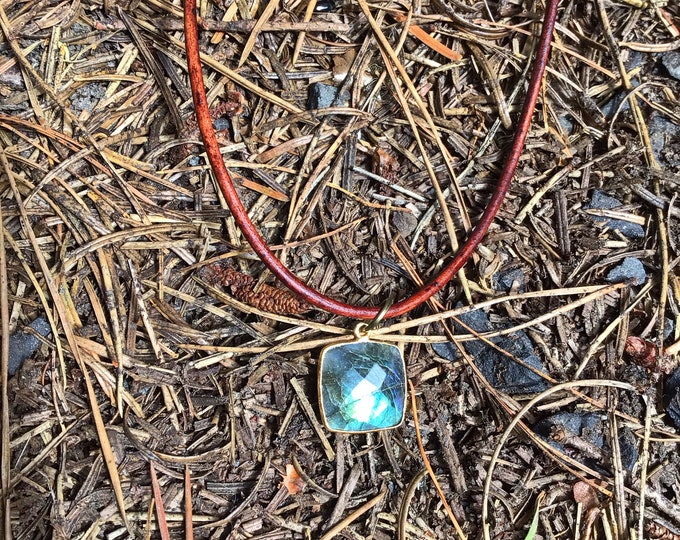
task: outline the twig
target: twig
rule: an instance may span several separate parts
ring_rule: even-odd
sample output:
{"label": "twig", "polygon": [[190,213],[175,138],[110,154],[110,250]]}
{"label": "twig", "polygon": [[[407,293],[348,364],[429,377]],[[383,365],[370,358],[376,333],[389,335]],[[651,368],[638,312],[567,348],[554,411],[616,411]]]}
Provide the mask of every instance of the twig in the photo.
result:
{"label": "twig", "polygon": [[423,445],[418,417],[416,396],[415,395],[415,388],[409,379],[409,387],[410,391],[412,412],[414,419],[414,425],[416,433],[416,437],[421,456],[424,462],[425,467],[430,476],[437,491],[441,501],[453,525],[460,540],[466,540],[467,537],[461,528],[450,506],[435,474]]}
{"label": "twig", "polygon": [[[347,34],[351,28],[349,24],[326,21],[310,21],[307,17],[306,20],[295,22],[265,22],[259,27],[260,32],[300,32],[302,37],[308,32],[330,32],[340,34]],[[210,31],[228,33],[251,34],[258,21],[253,19],[230,21],[218,21],[210,19],[199,18],[198,23],[201,28]],[[176,31],[183,28],[182,23],[174,19],[162,19],[154,22],[159,29]],[[312,9],[313,14],[314,3],[310,2]],[[295,61],[291,61],[291,65],[295,65]]]}
{"label": "twig", "polygon": [[5,222],[2,207],[0,203],[0,329],[3,337],[0,347],[0,408],[1,412],[0,469],[0,537],[10,539],[12,535],[10,523],[10,516],[6,514],[10,509],[10,499],[11,495],[10,486],[11,459],[8,387],[9,355],[10,318],[8,300],[7,252],[5,248]]}
{"label": "twig", "polygon": [[424,477],[429,474],[428,468],[424,468],[411,480],[403,496],[401,505],[400,506],[398,526],[398,540],[406,540],[406,532],[408,517],[408,511],[410,503],[418,486]]}
{"label": "twig", "polygon": [[154,464],[150,460],[149,466],[151,482],[154,498],[156,509],[157,521],[160,534],[162,540],[170,540],[170,535],[168,527],[162,495],[155,470]]}
{"label": "twig", "polygon": [[370,510],[381,502],[387,493],[387,489],[383,489],[378,495],[361,506],[338,523],[322,536],[318,540],[330,540],[336,536],[345,528],[361,516]]}

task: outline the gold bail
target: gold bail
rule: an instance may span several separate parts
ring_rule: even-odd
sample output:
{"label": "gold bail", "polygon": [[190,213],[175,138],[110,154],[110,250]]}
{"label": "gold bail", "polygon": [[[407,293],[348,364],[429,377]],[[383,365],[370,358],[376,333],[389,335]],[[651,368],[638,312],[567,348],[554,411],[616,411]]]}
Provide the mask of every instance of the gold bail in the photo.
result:
{"label": "gold bail", "polygon": [[357,334],[357,330],[360,325],[364,325],[363,326],[364,337],[378,326],[382,321],[393,304],[396,297],[396,293],[392,292],[380,310],[376,315],[375,318],[368,323],[359,323],[355,329],[355,335]]}

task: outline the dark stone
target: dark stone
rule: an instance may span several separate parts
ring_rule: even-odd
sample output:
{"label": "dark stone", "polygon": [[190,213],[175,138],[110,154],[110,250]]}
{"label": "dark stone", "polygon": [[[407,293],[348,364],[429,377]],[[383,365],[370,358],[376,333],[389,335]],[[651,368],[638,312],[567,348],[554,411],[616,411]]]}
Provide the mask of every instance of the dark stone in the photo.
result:
{"label": "dark stone", "polygon": [[680,428],[680,368],[677,368],[666,381],[664,388],[664,402],[666,406],[666,412],[677,428]]}
{"label": "dark stone", "polygon": [[418,224],[418,220],[411,212],[394,212],[392,216],[392,225],[395,227],[402,237],[407,238],[413,233]]}
{"label": "dark stone", "polygon": [[[644,228],[638,224],[616,219],[612,219],[596,216],[592,218],[597,222],[604,223],[608,228],[617,230],[622,234],[630,238],[644,238]],[[618,199],[607,195],[601,191],[595,189],[589,204],[584,205],[584,209],[614,209],[623,205]]]}
{"label": "dark stone", "polygon": [[677,150],[680,143],[680,126],[655,111],[651,116],[647,124],[650,143],[656,160],[662,165],[678,168],[680,165],[680,151]]}
{"label": "dark stone", "polygon": [[680,368],[678,368],[670,375],[666,381],[665,386],[665,394],[669,395],[678,391],[680,391]]}
{"label": "dark stone", "polygon": [[315,12],[324,13],[335,11],[337,8],[337,4],[335,0],[318,0],[315,6],[314,10]]}
{"label": "dark stone", "polygon": [[629,110],[630,109],[629,100],[626,99],[628,92],[624,91],[614,92],[612,97],[605,103],[601,107],[602,114],[610,121],[616,112],[620,114]]}
{"label": "dark stone", "polygon": [[558,121],[560,125],[566,133],[570,135],[573,133],[575,124],[569,115],[565,113],[558,117]]}
{"label": "dark stone", "polygon": [[668,404],[666,408],[666,412],[676,427],[676,428],[680,428],[680,392],[675,392]]}
{"label": "dark stone", "polygon": [[661,62],[668,72],[670,76],[680,81],[680,51],[671,51],[665,53],[661,55]]}
{"label": "dark stone", "polygon": [[213,126],[216,131],[223,131],[229,129],[230,125],[230,123],[229,119],[222,117],[220,117],[213,121]]}
{"label": "dark stone", "polygon": [[404,361],[398,347],[390,344],[368,341],[360,341],[351,343],[329,346],[322,352],[319,369],[319,398],[323,421],[330,430],[342,432],[364,432],[397,427],[403,420],[405,407],[406,385],[406,377]]}
{"label": "dark stone", "polygon": [[[602,416],[592,413],[583,413],[561,412],[550,416],[538,422],[534,427],[535,432],[550,441],[550,435],[555,428],[560,428],[577,436],[582,437],[595,446],[602,448],[604,441],[602,420]],[[555,444],[561,449],[565,448],[561,445]]]}
{"label": "dark stone", "polygon": [[449,361],[453,362],[461,358],[458,352],[457,347],[449,342],[444,343],[433,343],[432,348],[436,354],[445,359]]}
{"label": "dark stone", "polygon": [[606,281],[612,283],[618,283],[632,281],[636,284],[641,285],[645,282],[647,276],[643,264],[638,258],[626,257],[620,264],[609,271],[605,278]]}
{"label": "dark stone", "polygon": [[[545,390],[549,385],[540,375],[480,340],[462,342],[465,350],[474,360],[481,372],[493,387],[510,394],[536,393]],[[491,342],[495,345],[539,372],[546,372],[540,359],[536,354],[531,340],[525,332],[520,331],[509,335],[491,338]],[[495,329],[484,312],[480,310],[475,310],[458,316],[460,321],[477,332],[487,332]],[[433,349],[442,357],[452,360],[458,357],[456,346],[450,343],[432,345]],[[456,323],[456,332],[461,333],[468,333],[467,329]]]}
{"label": "dark stone", "polygon": [[326,108],[334,106],[339,107],[345,107],[349,105],[350,96],[348,92],[339,95],[339,89],[334,86],[321,83],[315,83],[309,86],[308,103],[308,108],[312,110]]}
{"label": "dark stone", "polygon": [[675,328],[675,324],[674,320],[668,317],[665,318],[664,331],[664,340],[665,340],[669,339],[674,332]]}
{"label": "dark stone", "polygon": [[[606,424],[602,415],[587,413],[560,412],[550,416],[538,422],[534,427],[534,431],[552,446],[561,452],[580,460],[589,466],[602,470],[593,459],[582,459],[579,450],[572,447],[568,448],[564,445],[553,440],[551,436],[554,431],[558,429],[577,436],[597,448],[605,449],[605,435]],[[632,470],[639,456],[637,439],[629,429],[621,427],[618,441],[622,465],[627,470]]]}
{"label": "dark stone", "polygon": [[620,429],[619,443],[621,462],[625,470],[631,471],[635,465],[639,457],[639,452],[638,447],[639,439],[627,428]]}
{"label": "dark stone", "polygon": [[525,278],[524,271],[520,268],[514,268],[497,272],[494,276],[494,285],[496,290],[506,292],[511,290],[516,281],[518,284],[518,292],[525,292]]}
{"label": "dark stone", "polygon": [[[9,351],[8,374],[11,377],[21,368],[26,359],[32,356],[41,344],[40,340],[32,334],[22,331],[17,331],[10,336],[9,343]],[[35,319],[29,326],[31,328],[40,335],[47,338],[51,333],[51,328],[47,320],[42,316]]]}
{"label": "dark stone", "polygon": [[[642,52],[638,51],[628,50],[628,57],[625,62],[626,70],[631,71],[639,67],[644,68],[643,64],[648,57],[648,55]],[[641,83],[636,79],[631,80],[631,84],[633,88],[637,87]]]}

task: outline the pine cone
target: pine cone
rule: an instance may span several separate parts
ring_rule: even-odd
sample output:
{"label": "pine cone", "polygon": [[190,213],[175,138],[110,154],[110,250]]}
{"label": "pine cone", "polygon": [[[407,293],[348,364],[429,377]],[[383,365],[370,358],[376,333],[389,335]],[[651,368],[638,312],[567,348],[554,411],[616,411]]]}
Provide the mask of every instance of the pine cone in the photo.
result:
{"label": "pine cone", "polygon": [[205,268],[204,275],[209,282],[229,287],[230,291],[234,298],[255,308],[272,313],[286,315],[297,315],[307,311],[312,308],[307,302],[287,290],[263,284],[258,287],[256,281],[253,277],[238,271],[231,266],[214,264]]}

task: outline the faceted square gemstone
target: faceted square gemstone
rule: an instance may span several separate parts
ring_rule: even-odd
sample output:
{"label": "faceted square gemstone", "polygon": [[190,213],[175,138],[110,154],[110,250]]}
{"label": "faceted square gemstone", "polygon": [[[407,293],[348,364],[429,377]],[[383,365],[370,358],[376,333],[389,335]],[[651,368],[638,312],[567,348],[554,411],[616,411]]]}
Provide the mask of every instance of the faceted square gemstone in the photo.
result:
{"label": "faceted square gemstone", "polygon": [[322,351],[319,369],[319,397],[322,419],[329,430],[341,432],[366,432],[392,428],[400,425],[404,417],[406,389],[406,377],[404,361],[399,348],[393,345],[365,340],[329,346]]}

